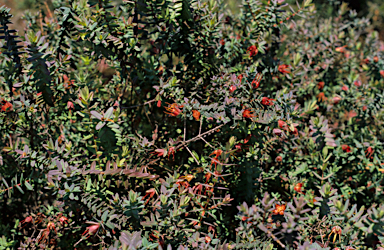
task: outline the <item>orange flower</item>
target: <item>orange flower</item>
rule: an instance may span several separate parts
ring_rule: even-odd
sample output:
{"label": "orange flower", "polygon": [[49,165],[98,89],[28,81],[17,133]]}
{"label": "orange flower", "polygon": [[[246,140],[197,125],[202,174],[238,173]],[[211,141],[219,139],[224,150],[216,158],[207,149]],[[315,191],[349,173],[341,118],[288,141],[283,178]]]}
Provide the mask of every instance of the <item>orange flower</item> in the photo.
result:
{"label": "orange flower", "polygon": [[251,45],[253,46],[250,46],[247,50],[249,53],[251,57],[255,55],[257,55],[258,51],[257,47],[255,45]]}
{"label": "orange flower", "polygon": [[273,101],[274,101],[276,100],[267,97],[263,97],[261,103],[264,105],[269,106],[273,105]]}
{"label": "orange flower", "polygon": [[249,109],[245,109],[243,112],[243,117],[245,118],[249,118],[256,117],[254,115]]}
{"label": "orange flower", "polygon": [[286,208],[286,205],[285,204],[281,205],[275,204],[275,210],[274,208],[273,213],[276,215],[281,214],[279,215],[284,215],[284,212]]}
{"label": "orange flower", "polygon": [[288,70],[287,69],[291,66],[284,64],[278,66],[278,71],[284,74],[289,73],[291,72]]}
{"label": "orange flower", "polygon": [[317,95],[318,101],[326,101],[327,99],[325,96],[324,92],[322,92]]}
{"label": "orange flower", "polygon": [[209,154],[211,155],[215,155],[216,157],[216,158],[220,156],[221,155],[223,151],[220,149],[216,150],[214,150],[213,153]]}
{"label": "orange flower", "polygon": [[382,77],[384,77],[384,70],[380,70],[379,72]]}
{"label": "orange flower", "polygon": [[182,112],[180,108],[182,108],[182,106],[175,103],[173,104],[171,104],[167,103],[171,106],[167,107],[166,106],[166,110],[169,112],[165,112],[165,113],[175,117],[179,115]]}
{"label": "orange flower", "polygon": [[350,146],[349,146],[345,144],[343,146],[342,144],[342,149],[343,151],[348,153],[352,151],[351,150]]}
{"label": "orange flower", "polygon": [[319,90],[323,89],[325,85],[325,83],[323,82],[319,82],[317,85]]}
{"label": "orange flower", "polygon": [[205,236],[205,242],[207,243],[211,242],[211,238],[209,236]]}
{"label": "orange flower", "polygon": [[294,190],[297,192],[302,193],[301,189],[303,185],[302,183],[298,183],[294,186]]}
{"label": "orange flower", "polygon": [[1,102],[2,105],[0,105],[2,111],[7,112],[11,111],[13,107],[13,105],[9,102],[4,100],[2,101]]}
{"label": "orange flower", "polygon": [[193,114],[193,118],[194,117],[196,121],[199,121],[200,117],[200,112],[196,110],[192,110]]}
{"label": "orange flower", "polygon": [[374,56],[373,61],[374,59],[374,61],[376,64],[379,60],[378,56]]}

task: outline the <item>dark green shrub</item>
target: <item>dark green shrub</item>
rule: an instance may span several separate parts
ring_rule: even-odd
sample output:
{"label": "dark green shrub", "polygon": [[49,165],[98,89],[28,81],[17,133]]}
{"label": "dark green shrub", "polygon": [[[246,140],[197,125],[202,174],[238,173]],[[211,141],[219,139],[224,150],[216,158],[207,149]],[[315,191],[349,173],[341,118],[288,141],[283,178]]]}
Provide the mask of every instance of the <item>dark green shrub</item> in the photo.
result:
{"label": "dark green shrub", "polygon": [[383,234],[382,156],[383,80],[384,75],[383,46],[367,19],[360,19],[342,4],[335,17],[324,19],[312,14],[314,7],[309,0],[291,7],[280,1],[264,1],[244,0],[239,15],[229,15],[221,1],[174,0],[128,1],[89,0],[69,1],[55,0],[53,13],[42,13],[42,20],[29,14],[25,16],[28,26],[25,37],[19,37],[16,31],[8,28],[11,18],[8,8],[0,8],[1,59],[0,64],[0,146],[1,210],[0,225],[4,235],[0,242],[2,247],[77,249],[146,249],[150,248],[201,249],[318,249],[329,246],[350,249],[379,248]]}

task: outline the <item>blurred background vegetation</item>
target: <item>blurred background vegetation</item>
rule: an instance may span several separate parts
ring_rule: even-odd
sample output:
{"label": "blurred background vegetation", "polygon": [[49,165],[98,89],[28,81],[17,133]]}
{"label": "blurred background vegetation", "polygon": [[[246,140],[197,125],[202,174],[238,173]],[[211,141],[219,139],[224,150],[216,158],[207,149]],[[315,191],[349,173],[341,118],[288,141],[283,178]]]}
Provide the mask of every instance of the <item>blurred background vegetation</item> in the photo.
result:
{"label": "blurred background vegetation", "polygon": [[[356,11],[359,17],[367,17],[372,23],[374,28],[379,32],[381,40],[384,40],[384,0],[342,0],[344,1],[336,0],[312,0],[316,3],[317,14],[324,17],[330,17],[335,15],[335,7],[339,5],[343,2],[347,3],[350,9]],[[24,33],[24,24],[22,18],[23,13],[28,10],[33,14],[37,13],[38,9],[31,9],[31,6],[35,6],[35,2],[39,2],[42,11],[47,11],[47,8],[52,8],[52,3],[56,0],[1,0],[0,7],[4,3],[7,7],[11,8],[11,12],[14,16],[14,24],[13,28],[17,30],[22,34]],[[238,6],[243,1],[239,0],[225,0],[229,11],[236,14],[239,10]],[[295,4],[297,0],[285,0],[286,3]],[[269,0],[260,0],[264,2]]]}

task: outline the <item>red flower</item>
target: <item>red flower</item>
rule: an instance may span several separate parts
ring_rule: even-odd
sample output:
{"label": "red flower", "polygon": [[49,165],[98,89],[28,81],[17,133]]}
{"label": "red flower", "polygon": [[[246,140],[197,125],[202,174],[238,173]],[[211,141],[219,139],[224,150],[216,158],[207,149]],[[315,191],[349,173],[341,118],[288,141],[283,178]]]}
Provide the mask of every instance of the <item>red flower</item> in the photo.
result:
{"label": "red flower", "polygon": [[232,85],[231,85],[229,89],[232,94],[236,89],[236,86]]}
{"label": "red flower", "polygon": [[180,108],[182,108],[182,106],[177,105],[179,104],[173,103],[175,104],[170,104],[170,106],[165,108],[169,112],[165,112],[165,113],[175,117],[179,115],[182,112]]}
{"label": "red flower", "polygon": [[367,106],[363,106],[363,111],[366,111],[367,110]]}
{"label": "red flower", "polygon": [[223,47],[225,45],[225,41],[226,40],[222,39],[221,38],[220,43]]}
{"label": "red flower", "polygon": [[157,103],[157,107],[161,107],[161,100],[158,100]]}
{"label": "red flower", "polygon": [[196,119],[194,120],[199,121],[200,117],[200,112],[196,110],[192,110],[193,115],[192,116]]}
{"label": "red flower", "polygon": [[297,192],[302,193],[301,189],[303,185],[302,183],[298,183],[294,186],[294,190]]}
{"label": "red flower", "polygon": [[250,133],[244,140],[244,144],[248,143],[252,136]]}
{"label": "red flower", "polygon": [[284,74],[289,73],[291,72],[288,70],[287,69],[291,66],[284,64],[278,66],[278,71]]}
{"label": "red flower", "polygon": [[66,224],[64,223],[68,224],[68,218],[64,216],[61,216],[59,220],[62,225]]}
{"label": "red flower", "polygon": [[356,87],[360,87],[362,85],[361,81],[355,81],[354,84]]}
{"label": "red flower", "polygon": [[258,51],[257,46],[253,45],[251,46],[246,50],[250,53],[250,55],[251,57],[255,55],[257,55]]}
{"label": "red flower", "polygon": [[275,160],[277,162],[282,162],[282,156],[277,156]]}
{"label": "red flower", "polygon": [[279,215],[284,215],[284,212],[286,208],[286,207],[285,203],[284,205],[281,205],[275,204],[275,210],[274,208],[273,213],[276,215],[281,214]]}
{"label": "red flower", "polygon": [[384,77],[384,70],[380,70],[379,72],[382,77]]}
{"label": "red flower", "polygon": [[368,58],[364,59],[363,58],[363,63],[367,64],[370,63],[370,59]]}
{"label": "red flower", "polygon": [[349,89],[350,88],[346,85],[343,85],[343,87],[341,89],[345,91],[348,91]]}
{"label": "red flower", "polygon": [[262,79],[262,75],[259,73],[258,72],[255,78],[251,83],[254,89],[257,89],[259,87],[261,79]]}
{"label": "red flower", "polygon": [[26,224],[32,222],[32,216],[30,216],[26,217],[24,220],[23,219],[20,223],[21,226],[24,222]]}
{"label": "red flower", "polygon": [[319,82],[317,85],[319,90],[324,89],[322,88],[326,85],[325,84],[324,82]]}
{"label": "red flower", "polygon": [[267,97],[263,97],[261,103],[264,105],[269,106],[273,105],[273,101],[274,101],[276,100]]}
{"label": "red flower", "polygon": [[240,83],[242,81],[243,75],[241,74],[236,78],[239,79]]}
{"label": "red flower", "polygon": [[244,113],[242,114],[244,118],[250,118],[255,117],[253,113],[248,109],[246,109],[242,112]]}
{"label": "red flower", "polygon": [[374,59],[374,61],[376,64],[379,60],[378,56],[374,56],[373,61]]}
{"label": "red flower", "polygon": [[343,146],[342,144],[342,149],[343,151],[348,153],[352,151],[351,150],[350,146],[349,146],[345,144]]}
{"label": "red flower", "polygon": [[156,149],[155,152],[152,153],[155,154],[159,157],[160,157],[164,156],[165,150],[166,149]]}
{"label": "red flower", "polygon": [[175,147],[170,147],[168,151],[168,160],[171,154],[173,155],[173,159],[174,159],[175,149]]}
{"label": "red flower", "polygon": [[368,147],[366,151],[364,152],[366,152],[366,156],[369,157],[371,157],[374,151],[372,147]]}

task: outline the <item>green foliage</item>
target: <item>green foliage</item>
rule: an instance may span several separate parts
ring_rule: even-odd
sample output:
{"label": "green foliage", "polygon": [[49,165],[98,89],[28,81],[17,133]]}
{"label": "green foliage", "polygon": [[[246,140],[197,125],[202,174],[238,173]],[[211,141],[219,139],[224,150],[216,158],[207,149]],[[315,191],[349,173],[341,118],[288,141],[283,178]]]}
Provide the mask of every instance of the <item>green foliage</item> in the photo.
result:
{"label": "green foliage", "polygon": [[71,1],[52,1],[54,12],[43,8],[37,17],[26,12],[27,30],[24,37],[19,37],[17,31],[8,29],[12,17],[6,7],[0,7],[0,210],[1,248],[86,249],[303,249],[330,249],[329,246],[349,249],[380,248],[383,236],[383,144],[384,46],[367,18],[359,18],[343,4],[335,2],[334,15],[326,18],[314,13],[316,9],[310,0],[291,6],[279,1],[242,0],[238,14],[228,14],[223,1],[200,0],[102,1],[85,0]]}

